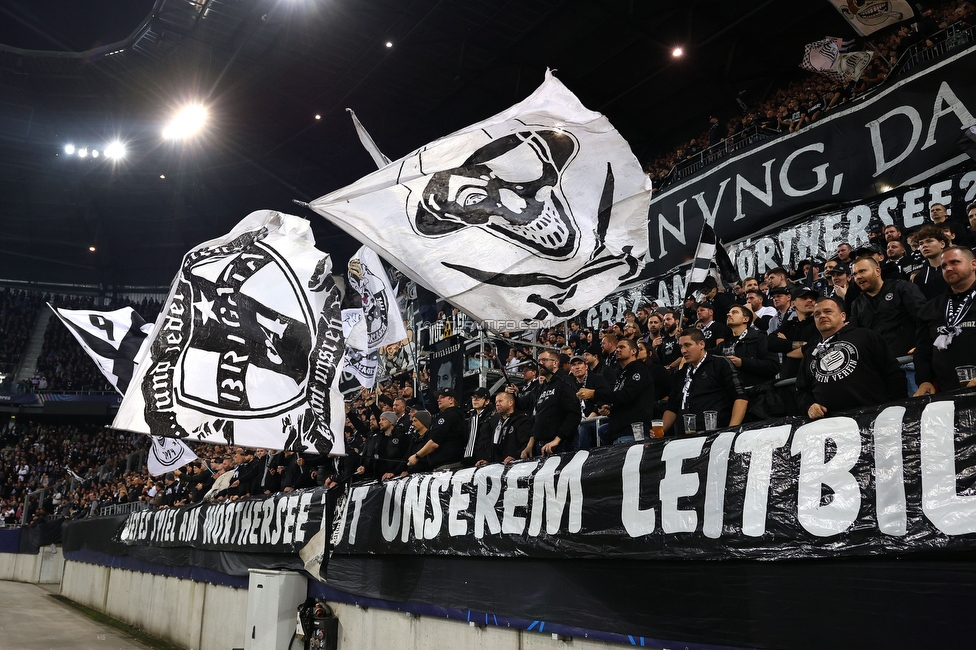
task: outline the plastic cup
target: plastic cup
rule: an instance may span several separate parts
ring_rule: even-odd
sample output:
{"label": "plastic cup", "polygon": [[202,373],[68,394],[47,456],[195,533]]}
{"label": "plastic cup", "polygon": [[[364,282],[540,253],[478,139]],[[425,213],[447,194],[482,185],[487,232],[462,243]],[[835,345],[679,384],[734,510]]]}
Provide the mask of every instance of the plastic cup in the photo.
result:
{"label": "plastic cup", "polygon": [[965,384],[974,379],[976,379],[976,366],[972,365],[965,365],[961,366],[957,366],[956,371],[958,379],[961,384]]}
{"label": "plastic cup", "polygon": [[653,437],[658,438],[662,438],[664,435],[664,425],[663,420],[652,420],[652,429]]}
{"label": "plastic cup", "polygon": [[644,424],[643,422],[633,422],[631,425],[632,431],[635,441],[640,442],[645,439]]}
{"label": "plastic cup", "polygon": [[684,426],[686,434],[693,434],[697,432],[697,418],[695,414],[683,414]]}
{"label": "plastic cup", "polygon": [[718,428],[717,422],[718,412],[716,411],[704,411],[703,413],[705,424],[705,430],[714,430]]}

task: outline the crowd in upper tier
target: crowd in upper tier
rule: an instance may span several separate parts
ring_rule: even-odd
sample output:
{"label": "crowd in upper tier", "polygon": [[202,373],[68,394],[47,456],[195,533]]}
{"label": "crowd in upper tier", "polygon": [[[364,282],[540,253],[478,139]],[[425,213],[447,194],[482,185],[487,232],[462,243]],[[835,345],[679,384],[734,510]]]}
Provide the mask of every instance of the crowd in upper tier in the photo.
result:
{"label": "crowd in upper tier", "polygon": [[967,29],[973,25],[976,5],[967,0],[950,0],[922,10],[917,21],[903,25],[896,30],[886,31],[880,36],[854,42],[850,49],[876,52],[874,58],[859,80],[843,84],[819,74],[797,71],[794,79],[750,106],[740,101],[742,112],[723,119],[713,116],[705,130],[676,146],[673,150],[645,161],[644,168],[656,189],[667,183],[694,172],[744,146],[785,133],[792,133],[826,117],[846,103],[865,94],[885,82],[900,56],[911,48],[933,47],[946,38],[945,28]]}

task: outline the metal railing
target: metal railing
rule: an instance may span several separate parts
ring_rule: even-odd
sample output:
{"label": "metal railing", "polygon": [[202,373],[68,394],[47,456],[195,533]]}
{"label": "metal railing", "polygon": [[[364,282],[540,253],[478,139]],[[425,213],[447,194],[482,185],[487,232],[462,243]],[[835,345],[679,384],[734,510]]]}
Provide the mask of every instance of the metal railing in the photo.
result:
{"label": "metal railing", "polygon": [[129,514],[133,512],[137,512],[149,509],[150,503],[143,501],[138,501],[134,502],[101,506],[98,510],[98,516],[107,516]]}
{"label": "metal railing", "polygon": [[934,43],[928,47],[924,41],[914,44],[901,54],[889,73],[889,77],[895,76],[907,73],[920,65],[940,58],[953,49],[970,45],[976,42],[976,27],[971,27],[962,22],[957,22],[923,39]]}
{"label": "metal railing", "polygon": [[702,150],[693,156],[675,164],[661,180],[661,189],[677,181],[692,175],[709,165],[723,158],[756,142],[778,136],[779,132],[766,130],[758,125],[754,125],[728,136],[718,143]]}

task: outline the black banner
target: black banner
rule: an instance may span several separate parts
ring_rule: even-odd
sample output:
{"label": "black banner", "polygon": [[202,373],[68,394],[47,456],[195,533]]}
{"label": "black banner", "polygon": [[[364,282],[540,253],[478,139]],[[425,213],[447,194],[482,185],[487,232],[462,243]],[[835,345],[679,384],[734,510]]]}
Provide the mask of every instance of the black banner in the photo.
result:
{"label": "black banner", "polygon": [[[916,184],[967,158],[958,145],[963,129],[976,122],[976,87],[971,80],[976,61],[976,48],[970,48],[910,77],[892,84],[882,92],[836,113],[796,133],[776,138],[726,162],[719,161],[698,175],[653,197],[650,207],[648,268],[651,275],[662,275],[692,257],[703,222],[708,221],[724,242],[736,241],[804,211],[852,201],[899,186]],[[913,215],[925,212],[928,206],[920,201]]]}
{"label": "black banner", "polygon": [[464,359],[463,343],[459,335],[453,335],[426,347],[429,352],[427,359],[429,374],[429,385],[432,389],[432,401],[436,403],[436,399],[433,398],[437,391],[447,388],[452,388],[460,395],[463,391]]}
{"label": "black banner", "polygon": [[814,421],[787,419],[699,437],[682,437],[578,452],[574,454],[423,475],[352,488],[337,520],[333,536],[336,554],[428,554],[506,557],[672,559],[677,558],[775,560],[947,549],[976,549],[976,446],[976,390],[960,394],[918,399]]}
{"label": "black banner", "polygon": [[250,498],[226,503],[206,503],[185,507],[149,510],[130,514],[114,540],[122,544],[160,547],[186,547],[217,551],[245,551],[251,553],[297,553],[320,530],[327,491],[324,487],[276,494],[265,498]]}

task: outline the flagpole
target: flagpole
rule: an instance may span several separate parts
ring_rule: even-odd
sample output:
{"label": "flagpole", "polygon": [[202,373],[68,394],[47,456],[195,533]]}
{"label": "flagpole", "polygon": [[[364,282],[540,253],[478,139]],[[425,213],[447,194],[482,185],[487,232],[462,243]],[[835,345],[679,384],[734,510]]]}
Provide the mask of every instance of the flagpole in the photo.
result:
{"label": "flagpole", "polygon": [[414,379],[414,392],[415,396],[419,396],[422,409],[426,411],[425,399],[423,393],[420,389],[418,362],[419,352],[419,334],[417,330],[416,320],[417,308],[411,309],[411,319],[413,327],[413,335],[415,350],[413,357]]}

